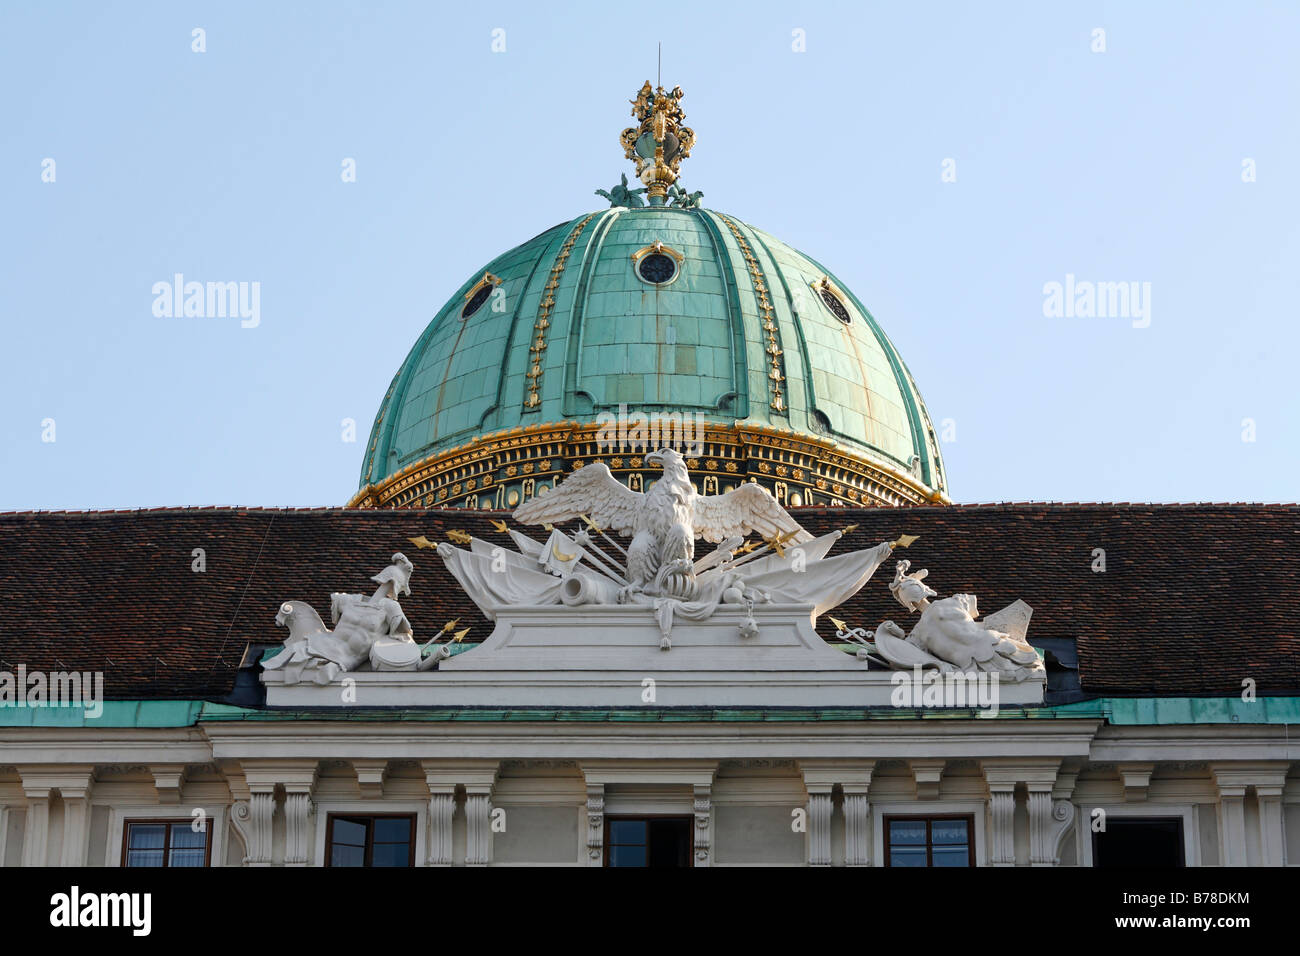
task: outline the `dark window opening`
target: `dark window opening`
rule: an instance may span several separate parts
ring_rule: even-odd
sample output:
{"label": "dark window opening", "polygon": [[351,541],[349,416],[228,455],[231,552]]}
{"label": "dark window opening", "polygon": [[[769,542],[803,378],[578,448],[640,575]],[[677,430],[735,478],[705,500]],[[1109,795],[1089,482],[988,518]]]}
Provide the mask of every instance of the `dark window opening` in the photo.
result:
{"label": "dark window opening", "polygon": [[691,867],[692,840],[691,835],[691,818],[659,817],[625,818],[617,817],[605,818],[605,865],[611,867]]}
{"label": "dark window opening", "polygon": [[638,266],[640,277],[649,283],[662,284],[671,280],[676,273],[677,267],[675,262],[670,256],[660,253],[653,253],[642,258]]}
{"label": "dark window opening", "polygon": [[478,311],[487,300],[495,287],[491,282],[485,282],[472,296],[468,301],[462,310],[461,315],[462,319],[470,317]]}
{"label": "dark window opening", "polygon": [[820,290],[820,295],[827,308],[841,321],[846,324],[851,323],[851,317],[842,301],[829,288],[823,287]]}
{"label": "dark window opening", "polygon": [[194,830],[194,820],[187,818],[174,821],[127,821],[124,834],[122,867],[207,867],[210,862],[210,824],[205,820],[200,830]]}
{"label": "dark window opening", "polygon": [[885,849],[885,865],[891,867],[971,867],[975,866],[973,831],[973,816],[903,817],[887,817],[884,821]]}
{"label": "dark window opening", "polygon": [[333,867],[410,867],[414,865],[414,839],[415,817],[411,815],[342,816],[330,815],[328,822],[326,848],[326,865]]}
{"label": "dark window opening", "polygon": [[1098,867],[1118,868],[1127,867],[1185,867],[1183,821],[1181,817],[1137,817],[1119,818],[1107,815],[1105,830],[1093,833],[1093,866]]}

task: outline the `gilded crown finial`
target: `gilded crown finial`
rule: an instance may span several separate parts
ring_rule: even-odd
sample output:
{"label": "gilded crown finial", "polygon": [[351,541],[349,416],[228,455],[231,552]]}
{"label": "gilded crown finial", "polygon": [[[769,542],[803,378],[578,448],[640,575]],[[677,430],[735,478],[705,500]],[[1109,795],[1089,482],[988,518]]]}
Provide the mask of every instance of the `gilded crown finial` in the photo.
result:
{"label": "gilded crown finial", "polygon": [[653,89],[648,79],[631,102],[633,116],[639,120],[639,125],[625,129],[619,137],[627,158],[634,161],[638,178],[645,187],[650,205],[663,205],[671,187],[676,183],[681,161],[689,156],[695,141],[694,131],[683,125],[685,115],[679,103],[685,94],[679,85],[668,92],[661,86]]}

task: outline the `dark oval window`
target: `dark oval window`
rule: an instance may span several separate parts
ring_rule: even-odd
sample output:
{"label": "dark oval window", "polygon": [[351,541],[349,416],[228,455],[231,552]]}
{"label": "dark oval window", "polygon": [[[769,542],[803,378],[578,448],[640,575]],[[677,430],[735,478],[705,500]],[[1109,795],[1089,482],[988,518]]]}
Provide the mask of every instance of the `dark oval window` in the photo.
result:
{"label": "dark oval window", "polygon": [[677,267],[672,257],[661,253],[653,253],[642,258],[638,266],[638,270],[642,279],[653,284],[662,284],[671,280],[676,273]]}
{"label": "dark oval window", "polygon": [[462,311],[461,318],[468,318],[477,312],[488,299],[492,292],[494,287],[492,283],[485,282],[474,294],[467,302]]}
{"label": "dark oval window", "polygon": [[846,324],[851,323],[851,317],[843,303],[830,289],[823,287],[820,291],[820,295],[827,308],[841,321]]}

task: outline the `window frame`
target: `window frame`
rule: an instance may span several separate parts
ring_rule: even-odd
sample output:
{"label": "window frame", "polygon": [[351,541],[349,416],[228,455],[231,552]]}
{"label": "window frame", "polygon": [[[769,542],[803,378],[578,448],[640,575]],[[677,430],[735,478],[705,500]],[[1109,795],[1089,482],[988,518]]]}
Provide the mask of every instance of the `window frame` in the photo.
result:
{"label": "window frame", "polygon": [[897,814],[890,814],[882,817],[883,846],[883,866],[894,869],[891,859],[890,822],[895,821],[926,821],[926,846],[927,859],[926,868],[935,868],[933,864],[933,845],[931,837],[932,823],[936,821],[964,820],[968,827],[967,832],[968,868],[976,868],[975,814],[957,812],[949,813],[940,812],[932,814],[923,813]]}
{"label": "window frame", "polygon": [[[155,817],[149,818],[123,817],[122,824],[121,851],[119,864],[120,868],[155,869],[160,868],[199,869],[194,867],[171,867],[170,862],[172,851],[170,836],[173,827],[183,826],[192,828],[193,822],[192,816],[180,817]],[[163,862],[161,867],[132,867],[128,865],[129,841],[132,826],[161,825],[166,827]],[[214,841],[214,829],[210,817],[205,819],[205,848],[203,868],[210,868]]]}
{"label": "window frame", "polygon": [[[674,284],[682,274],[687,258],[684,254],[660,241],[656,241],[635,251],[630,256],[634,276],[643,284],[655,290],[663,290]],[[644,259],[656,254],[663,255],[672,261],[674,266],[673,274],[662,282],[656,282],[642,275],[641,266]]]}
{"label": "window frame", "polygon": [[649,821],[663,819],[680,821],[686,825],[687,835],[687,868],[694,868],[695,841],[694,834],[694,817],[687,814],[667,812],[668,813],[624,813],[604,814],[602,842],[602,868],[613,868],[610,863],[610,854],[611,846],[610,837],[611,823],[622,821],[645,821],[647,826],[646,859],[647,863],[645,868],[649,868]]}
{"label": "window frame", "polygon": [[[503,285],[503,279],[489,272],[485,272],[467,291],[464,296],[464,302],[457,311],[459,320],[463,322],[478,314],[491,297],[497,287]],[[469,307],[475,296],[486,290],[487,294],[471,311]]]}
{"label": "window frame", "polygon": [[[1178,826],[1178,841],[1179,861],[1176,867],[1181,869],[1189,867],[1189,844],[1188,821],[1183,813],[1176,810],[1167,813],[1147,812],[1143,813],[1107,812],[1108,825],[1115,822],[1128,823],[1148,823],[1154,821],[1169,821],[1176,822]],[[1089,840],[1088,865],[1092,868],[1101,868],[1097,861],[1097,845],[1102,834],[1089,828]]]}
{"label": "window frame", "polygon": [[[1139,817],[1179,817],[1183,820],[1183,868],[1201,867],[1201,841],[1200,810],[1198,804],[1153,802],[1140,804],[1128,803],[1089,803],[1086,810],[1076,799],[1075,832],[1075,865],[1082,867],[1095,867],[1091,829],[1092,811],[1103,810],[1108,819]],[[1219,865],[1223,865],[1220,857]]]}
{"label": "window frame", "polygon": [[417,814],[405,812],[391,812],[379,813],[340,811],[327,812],[326,820],[322,866],[334,869],[332,862],[332,850],[334,839],[334,825],[336,820],[341,819],[349,822],[368,821],[366,843],[364,849],[365,862],[361,868],[366,869],[374,868],[373,861],[374,840],[372,823],[378,819],[405,819],[409,822],[408,857],[407,868],[415,868],[416,861]]}

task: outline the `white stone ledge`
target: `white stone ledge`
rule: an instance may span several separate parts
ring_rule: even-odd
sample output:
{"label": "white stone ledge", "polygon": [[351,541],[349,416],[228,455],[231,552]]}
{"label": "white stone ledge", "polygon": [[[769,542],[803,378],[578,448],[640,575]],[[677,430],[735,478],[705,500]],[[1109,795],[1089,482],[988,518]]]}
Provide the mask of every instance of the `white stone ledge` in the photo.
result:
{"label": "white stone ledge", "polygon": [[[342,685],[285,684],[282,672],[270,671],[262,675],[270,707],[430,707],[563,708],[586,707],[626,708],[639,706],[711,708],[869,708],[894,706],[895,672],[872,665],[825,643],[811,627],[811,607],[798,605],[759,605],[753,612],[760,629],[755,637],[741,637],[744,608],[722,608],[704,622],[676,621],[670,650],[660,650],[660,633],[651,609],[639,606],[514,608],[499,612],[493,634],[480,646],[443,661],[436,672],[354,672],[347,693]],[[1041,705],[1046,682],[1045,671],[1022,682],[998,681],[998,706]],[[642,700],[653,680],[654,701]]]}

